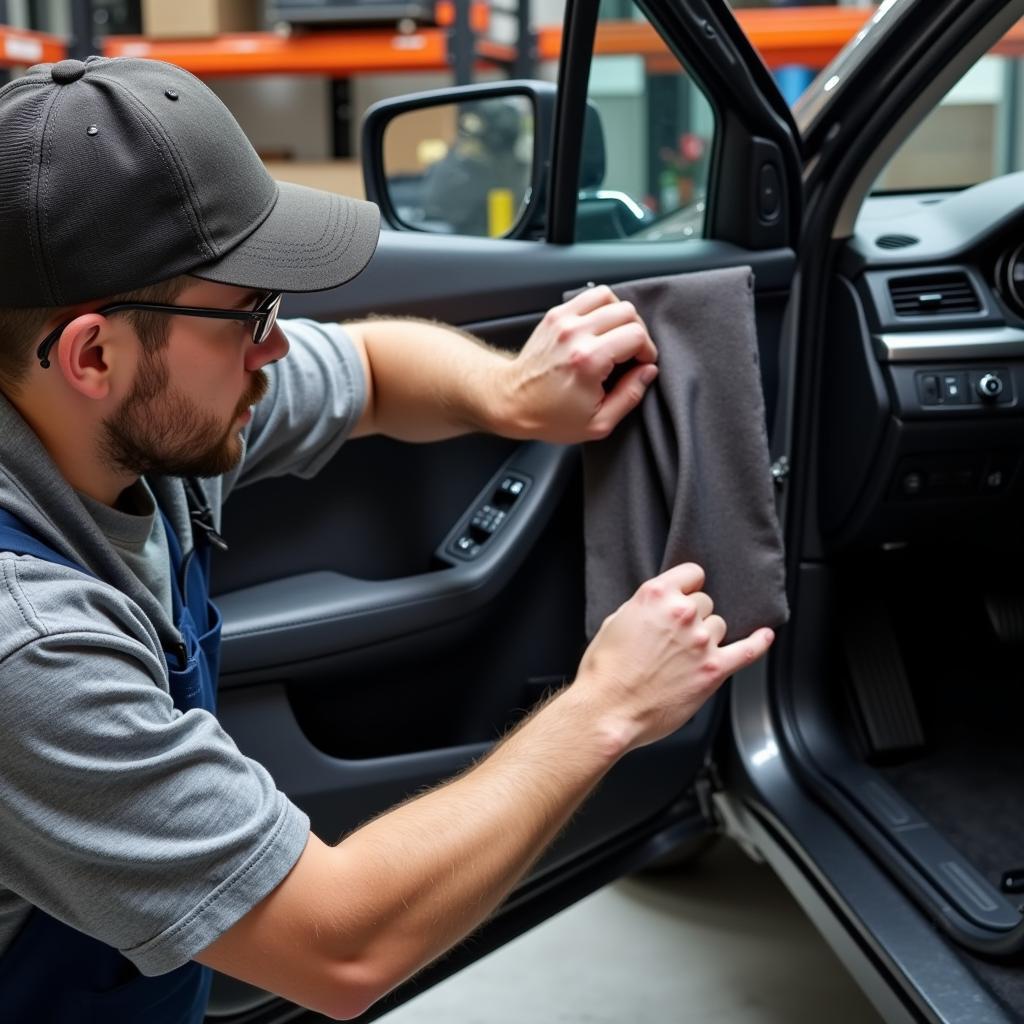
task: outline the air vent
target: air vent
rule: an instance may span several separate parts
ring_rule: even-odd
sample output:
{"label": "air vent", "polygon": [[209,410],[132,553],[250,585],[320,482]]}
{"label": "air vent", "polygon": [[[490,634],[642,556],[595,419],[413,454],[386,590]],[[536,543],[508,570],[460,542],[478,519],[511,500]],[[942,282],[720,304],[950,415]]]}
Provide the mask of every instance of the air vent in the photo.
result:
{"label": "air vent", "polygon": [[883,249],[892,250],[905,248],[917,244],[920,240],[913,236],[902,234],[886,234],[877,238],[875,242],[876,246]]}
{"label": "air vent", "polygon": [[981,303],[966,273],[960,271],[940,274],[893,278],[889,280],[889,291],[895,313],[899,317],[949,315],[976,313],[981,311]]}

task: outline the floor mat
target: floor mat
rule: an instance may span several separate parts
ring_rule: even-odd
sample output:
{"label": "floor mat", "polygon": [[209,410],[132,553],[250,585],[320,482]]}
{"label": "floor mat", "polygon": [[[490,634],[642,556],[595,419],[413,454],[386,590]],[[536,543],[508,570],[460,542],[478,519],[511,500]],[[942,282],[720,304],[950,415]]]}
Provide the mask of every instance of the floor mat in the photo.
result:
{"label": "floor mat", "polygon": [[894,787],[909,799],[922,813],[963,855],[997,887],[1004,872],[1014,868],[1024,868],[1024,741],[1020,741],[1016,749],[968,742],[940,750],[909,763],[881,767],[880,771]]}
{"label": "floor mat", "polygon": [[[924,728],[927,747],[911,760],[873,766],[904,796],[996,887],[1005,871],[1024,866],[1024,650],[999,643],[991,631],[981,598],[985,588],[970,580],[970,572],[950,572],[949,560],[936,553],[917,564],[905,566],[890,583],[888,604],[902,642],[904,658]],[[962,952],[963,958],[1018,1018],[1024,1021],[1024,956],[1013,963],[996,963]],[[1009,899],[1024,905],[1024,894]],[[961,564],[983,564],[966,558]]]}
{"label": "floor mat", "polygon": [[[962,738],[959,742],[908,763],[879,767],[879,771],[980,871],[997,886],[1004,870],[1024,866],[1024,741],[1012,748],[1006,741],[985,743]],[[1024,957],[1015,963],[995,963],[964,953],[964,958],[1010,1011],[1024,1019]],[[1015,899],[1024,905],[1024,893]]]}

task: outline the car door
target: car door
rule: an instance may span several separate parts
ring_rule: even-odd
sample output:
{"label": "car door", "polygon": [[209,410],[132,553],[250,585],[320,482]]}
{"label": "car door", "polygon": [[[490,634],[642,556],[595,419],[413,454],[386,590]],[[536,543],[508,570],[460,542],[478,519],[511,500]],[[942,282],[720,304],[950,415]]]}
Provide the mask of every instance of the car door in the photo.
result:
{"label": "car door", "polygon": [[[769,861],[888,1021],[1001,1022],[1016,1019],[951,939],[949,901],[930,904],[892,856],[832,800],[820,775],[828,734],[807,729],[806,705],[836,703],[822,668],[828,648],[828,554],[817,525],[820,406],[843,398],[846,379],[828,353],[842,349],[824,329],[857,209],[893,138],[906,135],[947,81],[1022,14],[1019,0],[908,0],[883,4],[867,29],[810,93],[798,129],[723,2],[644,0],[638,18],[618,12],[619,57],[640,57],[639,63],[593,58],[597,5],[580,1],[568,7],[542,237],[505,239],[388,230],[368,271],[344,289],[292,300],[291,314],[341,319],[379,313],[439,317],[511,350],[521,345],[546,308],[580,285],[743,264],[753,266],[763,385],[787,531],[793,618],[769,659],[743,673],[678,734],[622,762],[544,859],[479,935],[417,981],[417,992],[615,876],[717,826]],[[378,439],[352,443],[313,481],[268,481],[232,498],[224,518],[232,549],[216,576],[227,623],[221,716],[244,750],[265,763],[326,839],[472,763],[547,690],[571,678],[583,644],[579,461],[575,451],[472,437],[416,448]],[[450,546],[482,503],[499,498],[506,480],[524,484],[507,526],[469,570],[452,559]],[[252,989],[221,983],[211,1015],[250,1021],[290,1020],[294,1010]],[[657,219],[633,232],[613,231],[588,203],[602,189],[649,201]],[[586,103],[600,109],[609,143],[604,180],[590,180],[585,156]]]}
{"label": "car door", "polygon": [[[575,449],[473,436],[418,447],[378,438],[350,442],[313,480],[273,479],[242,490],[226,503],[223,531],[231,548],[216,567],[214,585],[225,621],[219,714],[243,751],[265,765],[327,842],[472,763],[549,691],[571,680],[584,646],[580,458]],[[284,315],[343,321],[372,313],[444,319],[508,350],[520,348],[547,308],[587,282],[609,282],[740,265],[752,266],[764,392],[771,415],[778,391],[778,345],[795,264],[801,192],[794,124],[770,77],[721,2],[653,3],[619,13],[641,38],[640,52],[591,61],[600,13],[594,0],[578,0],[567,8],[543,236],[516,240],[385,230],[372,263],[355,282],[333,291],[287,298]],[[679,732],[619,763],[499,914],[475,938],[416,983],[435,981],[606,882],[711,827],[696,791],[726,705],[720,695]],[[645,193],[659,171],[647,156],[701,131],[686,185],[679,166],[671,189],[663,179],[660,216],[645,235],[604,237],[591,223],[580,240],[578,209],[590,183],[580,159],[587,99],[604,110],[609,164],[603,187]],[[295,1009],[256,990],[219,978],[209,1012],[214,1019],[288,1020]],[[510,515],[480,557],[468,563],[452,556],[452,545],[480,505],[505,502]],[[622,145],[608,125],[634,129],[640,118],[648,122],[649,147]]]}
{"label": "car door", "polygon": [[[1003,657],[1019,679],[1019,653],[1005,654],[993,630],[972,635],[976,674],[959,667],[966,632],[944,627],[922,594],[951,592],[956,574],[921,575],[920,564],[933,557],[937,567],[979,566],[974,585],[983,592],[990,564],[999,567],[1004,539],[1019,532],[1021,494],[991,452],[1019,452],[1020,423],[987,398],[981,380],[1003,381],[986,368],[998,355],[974,345],[986,326],[1015,333],[1022,319],[1002,299],[1010,287],[995,274],[1000,254],[1020,244],[1019,175],[997,171],[974,188],[913,189],[899,196],[871,197],[872,185],[938,101],[994,46],[1011,53],[1022,3],[904,3],[882,4],[863,33],[819,78],[797,107],[805,165],[803,218],[793,296],[782,343],[783,392],[774,443],[788,457],[785,512],[792,618],[767,662],[734,678],[731,695],[731,754],[718,760],[719,786],[711,798],[727,831],[771,863],[887,1021],[1002,1022],[1021,1020],[1021,908],[994,868],[979,862],[951,817],[937,817],[946,796],[929,805],[901,782],[911,771],[934,786],[920,759],[924,750],[945,756],[939,718],[921,696],[949,689],[951,735],[965,732],[977,703],[992,721],[1007,716],[1007,706],[985,692],[972,702],[964,694],[987,683]],[[993,729],[946,780],[972,779],[963,804],[985,807],[989,789],[1020,807],[1019,774],[978,771],[980,755],[999,742]],[[941,421],[925,395],[900,394],[898,381],[936,373],[943,366],[958,399],[961,372],[973,388],[963,411]],[[933,282],[944,267],[978,293],[954,316],[946,299],[935,313],[911,290],[911,306],[895,309],[900,284]],[[961,491],[929,490],[942,477],[923,477],[924,501],[914,504],[912,467],[931,458],[942,468],[951,460],[993,461],[993,468]],[[879,725],[873,713],[906,699],[887,725],[921,727],[920,736],[854,735],[856,724]],[[981,815],[971,839],[997,839],[1000,815]],[[879,689],[871,694],[861,658],[895,670],[875,676]],[[922,628],[916,636],[890,616],[898,605]],[[869,281],[880,283],[879,300],[850,298]],[[999,351],[1007,380],[1018,364],[1012,349]],[[926,676],[915,660],[922,649],[936,652]],[[960,215],[964,227],[944,235],[935,227]],[[881,340],[895,323],[896,360]],[[865,610],[876,623],[854,639]],[[863,583],[872,578],[852,602],[851,578]]]}

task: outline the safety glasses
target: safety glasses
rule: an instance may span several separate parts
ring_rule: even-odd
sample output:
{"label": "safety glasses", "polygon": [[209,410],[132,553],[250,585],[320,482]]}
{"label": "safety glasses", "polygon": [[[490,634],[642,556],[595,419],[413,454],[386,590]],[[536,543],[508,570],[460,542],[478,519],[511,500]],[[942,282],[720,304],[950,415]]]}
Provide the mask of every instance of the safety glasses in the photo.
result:
{"label": "safety glasses", "polygon": [[[115,303],[99,308],[94,312],[105,315],[130,310],[146,311],[176,315],[221,319],[228,319],[252,322],[252,342],[257,345],[266,340],[275,325],[283,294],[279,292],[267,292],[252,310],[234,310],[134,302]],[[49,333],[37,348],[36,355],[43,369],[50,367],[48,354],[71,319],[69,319]]]}

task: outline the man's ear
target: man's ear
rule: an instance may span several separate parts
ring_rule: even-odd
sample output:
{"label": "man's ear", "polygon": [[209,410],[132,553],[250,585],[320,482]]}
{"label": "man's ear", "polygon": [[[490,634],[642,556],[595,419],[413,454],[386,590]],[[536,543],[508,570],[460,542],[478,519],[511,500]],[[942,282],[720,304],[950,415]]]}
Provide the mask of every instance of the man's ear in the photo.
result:
{"label": "man's ear", "polygon": [[75,318],[63,330],[55,346],[55,360],[52,354],[51,359],[59,369],[66,382],[85,397],[102,400],[109,396],[112,385],[112,370],[117,361],[117,345],[112,336],[109,321],[100,314],[88,313]]}

